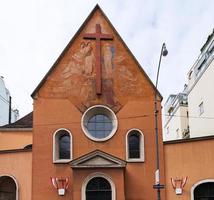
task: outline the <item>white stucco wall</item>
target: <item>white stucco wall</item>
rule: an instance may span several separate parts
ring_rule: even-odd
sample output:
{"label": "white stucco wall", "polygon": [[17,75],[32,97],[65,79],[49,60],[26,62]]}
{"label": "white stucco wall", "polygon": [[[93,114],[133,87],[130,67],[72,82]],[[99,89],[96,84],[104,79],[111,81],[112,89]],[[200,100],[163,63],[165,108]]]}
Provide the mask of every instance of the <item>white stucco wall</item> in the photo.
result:
{"label": "white stucco wall", "polygon": [[[165,141],[173,140],[182,139],[182,132],[183,132],[185,128],[186,130],[188,125],[187,110],[188,110],[187,106],[181,106],[181,105],[175,110],[177,111],[173,112],[172,117],[168,117],[168,120],[166,121],[165,122],[164,130],[163,139]],[[168,132],[167,130],[168,128]]]}
{"label": "white stucco wall", "polygon": [[[203,136],[214,135],[214,82],[214,59],[212,62],[192,89],[189,93],[188,95],[189,111],[189,115],[190,137],[199,137]],[[203,101],[204,113],[200,115],[199,110],[199,106]]]}
{"label": "white stucco wall", "polygon": [[[5,85],[4,81],[2,77],[0,77],[0,126],[7,124],[8,124],[9,120],[9,96],[10,96],[9,92],[5,86]],[[18,119],[18,115],[12,110],[11,115],[11,122],[13,122],[17,120]]]}
{"label": "white stucco wall", "polygon": [[4,82],[2,78],[0,78],[0,126],[8,123],[9,105],[9,94],[6,93],[8,92],[5,86]]}

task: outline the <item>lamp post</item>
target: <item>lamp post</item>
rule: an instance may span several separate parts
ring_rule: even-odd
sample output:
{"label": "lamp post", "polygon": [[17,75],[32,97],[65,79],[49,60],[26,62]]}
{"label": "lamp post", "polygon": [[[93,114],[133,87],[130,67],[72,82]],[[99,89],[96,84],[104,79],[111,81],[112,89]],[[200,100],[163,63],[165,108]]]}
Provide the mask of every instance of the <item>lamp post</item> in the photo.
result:
{"label": "lamp post", "polygon": [[162,45],[159,61],[157,75],[156,79],[156,83],[155,88],[156,86],[155,95],[154,103],[155,109],[155,131],[156,149],[156,163],[155,180],[155,185],[152,187],[157,190],[157,200],[160,200],[161,198],[160,193],[160,189],[164,188],[164,185],[161,185],[160,182],[160,173],[159,156],[159,146],[158,129],[158,113],[157,98],[157,89],[158,83],[159,73],[162,57],[163,56],[167,56],[168,52],[166,48],[166,46],[164,42]]}

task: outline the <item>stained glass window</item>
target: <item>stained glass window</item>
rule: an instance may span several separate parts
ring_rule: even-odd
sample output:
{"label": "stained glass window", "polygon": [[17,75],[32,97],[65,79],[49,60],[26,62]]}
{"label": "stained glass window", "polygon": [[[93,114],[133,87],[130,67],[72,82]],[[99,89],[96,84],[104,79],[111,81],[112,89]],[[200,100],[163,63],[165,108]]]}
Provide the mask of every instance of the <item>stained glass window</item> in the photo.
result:
{"label": "stained glass window", "polygon": [[98,138],[98,139],[107,137],[112,131],[113,127],[112,121],[109,118],[109,117],[103,114],[98,114],[93,116],[88,120],[87,127],[88,131],[93,137]]}
{"label": "stained glass window", "polygon": [[62,135],[59,138],[59,159],[70,159],[70,135],[67,133]]}
{"label": "stained glass window", "polygon": [[129,158],[140,158],[140,136],[136,131],[136,134],[134,130],[133,133],[130,133],[128,138],[128,142],[129,148],[128,146],[129,152]]}

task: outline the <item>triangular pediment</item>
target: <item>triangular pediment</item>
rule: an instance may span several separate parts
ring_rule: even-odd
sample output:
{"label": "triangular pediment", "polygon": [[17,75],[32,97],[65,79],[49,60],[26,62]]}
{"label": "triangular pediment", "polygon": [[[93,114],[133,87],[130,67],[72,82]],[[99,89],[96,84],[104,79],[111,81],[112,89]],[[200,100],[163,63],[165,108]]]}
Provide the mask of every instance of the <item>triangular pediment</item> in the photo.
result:
{"label": "triangular pediment", "polygon": [[111,155],[99,150],[95,150],[95,151],[89,153],[78,158],[74,160],[70,163],[72,168],[123,168],[126,166],[126,162],[123,160]]}

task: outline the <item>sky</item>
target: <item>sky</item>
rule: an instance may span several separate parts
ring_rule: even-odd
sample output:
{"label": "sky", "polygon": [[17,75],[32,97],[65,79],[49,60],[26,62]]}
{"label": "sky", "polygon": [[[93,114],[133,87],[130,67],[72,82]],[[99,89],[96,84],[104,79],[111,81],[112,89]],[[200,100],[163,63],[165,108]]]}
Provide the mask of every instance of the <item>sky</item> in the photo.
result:
{"label": "sky", "polygon": [[187,81],[187,73],[193,65],[200,53],[200,49],[206,41],[207,37],[212,31],[214,27],[214,0],[18,0],[0,0],[0,76],[4,76],[4,81],[12,96],[12,107],[19,109],[21,117],[33,110],[31,94],[45,75],[94,7],[98,3],[146,72],[152,81],[155,83],[158,64],[162,43],[165,42],[169,53],[167,56],[162,58],[158,87],[164,98],[163,105],[170,94],[175,94],[182,91],[184,85]]}

